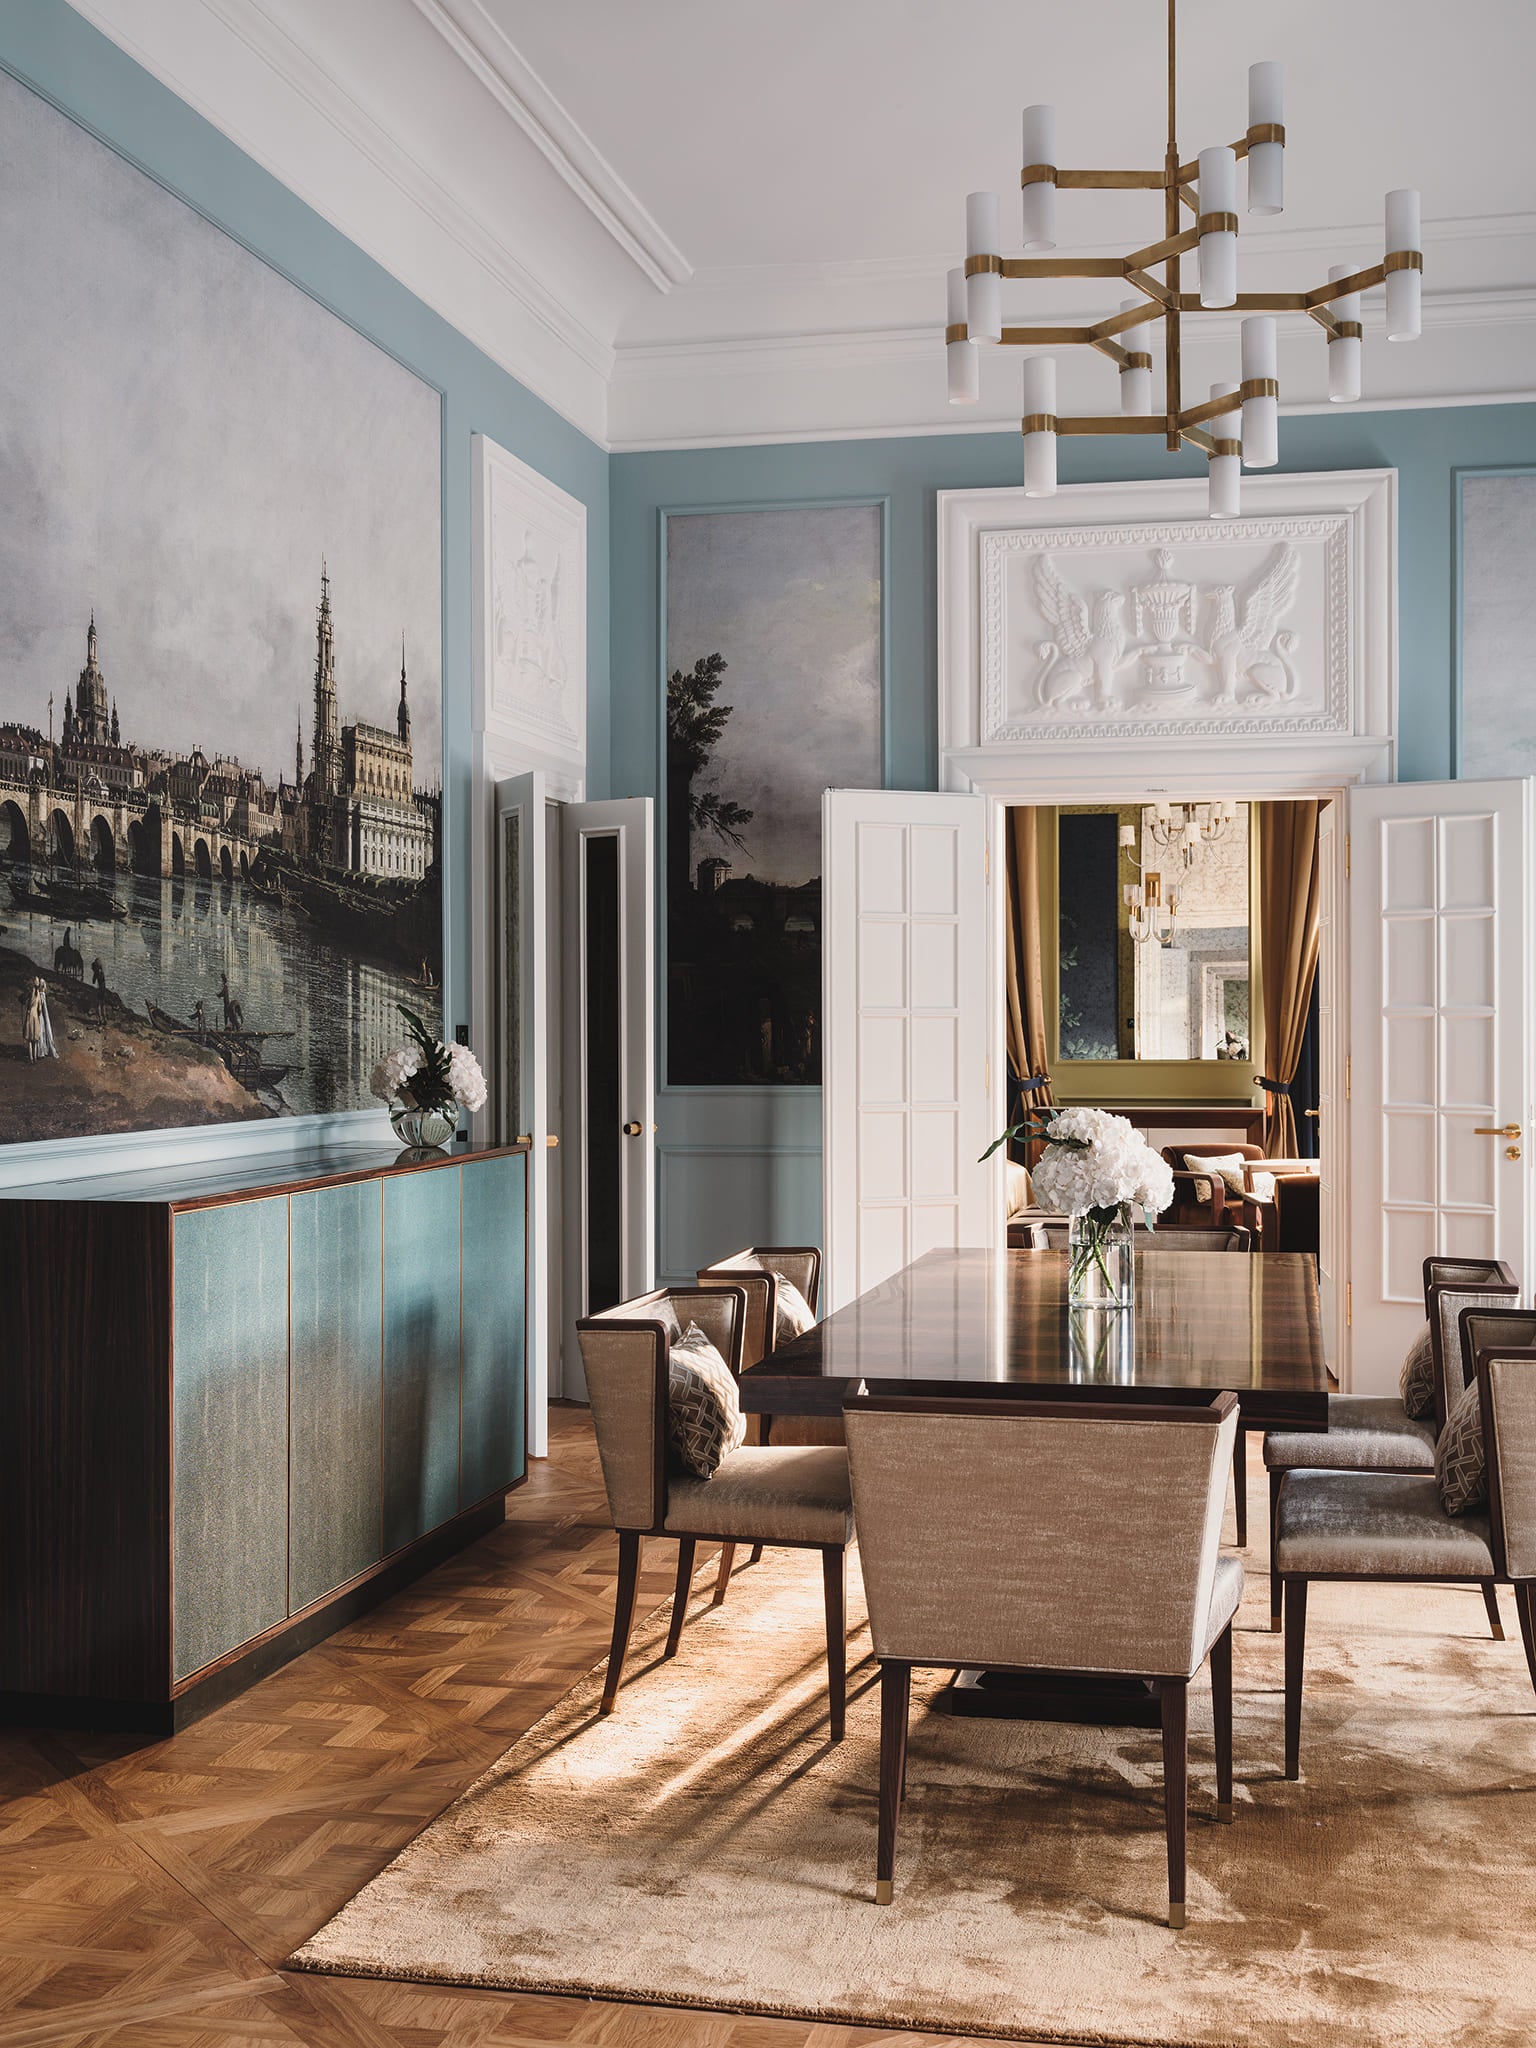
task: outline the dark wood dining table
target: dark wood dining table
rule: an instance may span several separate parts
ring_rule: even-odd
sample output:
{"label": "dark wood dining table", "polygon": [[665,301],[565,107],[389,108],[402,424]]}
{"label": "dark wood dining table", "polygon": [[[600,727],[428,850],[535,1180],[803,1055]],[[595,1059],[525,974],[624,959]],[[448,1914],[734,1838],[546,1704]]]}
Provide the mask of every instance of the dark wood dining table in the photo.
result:
{"label": "dark wood dining table", "polygon": [[[764,1440],[770,1440],[773,1416],[837,1414],[854,1390],[995,1402],[999,1398],[1080,1399],[1095,1404],[1200,1404],[1225,1391],[1237,1396],[1242,1428],[1327,1429],[1328,1386],[1315,1263],[1308,1254],[1202,1255],[1153,1247],[1137,1252],[1134,1307],[1129,1310],[1068,1310],[1066,1252],[1035,1250],[932,1250],[740,1375],[741,1407],[762,1417]],[[1156,1696],[1140,1680],[1066,1678],[960,1671],[942,1696],[951,1714],[1156,1727],[1160,1710]]]}
{"label": "dark wood dining table", "polygon": [[1223,1390],[1236,1394],[1244,1427],[1326,1428],[1328,1387],[1315,1264],[1307,1253],[1197,1254],[1153,1247],[1137,1253],[1133,1310],[1068,1310],[1066,1252],[971,1249],[931,1251],[741,1374],[739,1393],[743,1410],[764,1416],[836,1414],[852,1388],[964,1398],[1010,1395],[1122,1402],[1204,1402]]}

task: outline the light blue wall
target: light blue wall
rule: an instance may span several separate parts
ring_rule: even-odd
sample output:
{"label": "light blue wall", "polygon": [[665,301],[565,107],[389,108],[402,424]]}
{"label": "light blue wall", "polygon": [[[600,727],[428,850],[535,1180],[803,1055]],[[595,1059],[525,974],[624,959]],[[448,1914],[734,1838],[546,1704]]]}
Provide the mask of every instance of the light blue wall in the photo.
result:
{"label": "light blue wall", "polygon": [[[933,787],[937,767],[935,493],[941,489],[1009,485],[1022,480],[1019,437],[1007,432],[618,455],[611,464],[612,647],[612,791],[616,795],[658,792],[660,754],[659,539],[661,509],[875,497],[890,501],[888,752],[898,786]],[[1399,472],[1400,774],[1405,781],[1434,779],[1451,773],[1454,470],[1536,462],[1536,404],[1374,412],[1358,410],[1281,421],[1282,470],[1394,467]],[[747,1241],[819,1241],[819,1093],[805,1090],[759,1091],[771,1101],[753,1101],[746,1091],[662,1090],[660,1096],[662,1269],[673,1274]],[[1171,458],[1159,446],[1063,441],[1060,466],[1064,483],[1199,473],[1200,457]]]}
{"label": "light blue wall", "polygon": [[[462,335],[59,0],[11,0],[0,9],[0,63],[390,352],[443,394],[444,735],[447,1015],[450,1023],[469,1018],[469,793],[471,728],[471,435],[485,432],[588,506],[589,779],[592,795],[603,796],[609,747],[608,455],[466,340]],[[221,1150],[235,1149],[240,1138],[226,1126],[206,1139]],[[68,1170],[63,1161],[96,1141],[51,1148],[57,1170]],[[0,1185],[7,1174],[6,1152],[0,1147]],[[25,394],[7,392],[7,403],[25,402]]]}

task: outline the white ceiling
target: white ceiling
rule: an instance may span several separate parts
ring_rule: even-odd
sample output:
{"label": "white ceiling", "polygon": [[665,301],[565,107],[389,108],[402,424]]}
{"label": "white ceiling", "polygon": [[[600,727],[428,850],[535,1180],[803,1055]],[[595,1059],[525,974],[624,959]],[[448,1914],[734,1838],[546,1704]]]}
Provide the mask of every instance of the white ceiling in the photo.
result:
{"label": "white ceiling", "polygon": [[[962,246],[964,193],[992,185],[1016,218],[1020,105],[1054,100],[1064,165],[1157,165],[1166,135],[1164,22],[1150,0],[516,0],[74,0],[74,5],[587,432],[618,447],[991,426],[1017,417],[1017,359],[987,358],[979,417],[951,413],[943,397],[943,272]],[[1526,0],[1182,0],[1179,139],[1184,157],[1244,130],[1248,62],[1276,56],[1287,66],[1287,212],[1243,229],[1244,286],[1295,289],[1321,281],[1329,263],[1379,255],[1383,190],[1412,183],[1424,191],[1426,324],[1419,343],[1387,347],[1368,319],[1367,400],[1421,404],[1536,393],[1536,161],[1524,108],[1536,62],[1536,7]],[[1062,249],[1121,250],[1162,231],[1155,194],[1062,194]],[[1098,283],[1008,287],[1014,319],[1091,315],[1120,294]],[[1324,351],[1318,331],[1302,321],[1281,350],[1284,402],[1305,409],[1322,400]],[[1187,343],[1192,381],[1235,372],[1235,320],[1213,315]],[[1064,363],[1062,408],[1114,406],[1108,365]]]}

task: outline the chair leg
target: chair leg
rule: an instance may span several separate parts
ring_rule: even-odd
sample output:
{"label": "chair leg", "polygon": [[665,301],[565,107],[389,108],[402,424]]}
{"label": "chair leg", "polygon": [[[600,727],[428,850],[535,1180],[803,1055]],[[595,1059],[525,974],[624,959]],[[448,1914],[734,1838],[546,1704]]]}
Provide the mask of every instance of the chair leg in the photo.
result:
{"label": "chair leg", "polygon": [[712,1604],[718,1605],[724,1602],[732,1570],[736,1546],[734,1543],[723,1543],[720,1548],[716,1584]]}
{"label": "chair leg", "polygon": [[1308,1582],[1304,1577],[1292,1576],[1286,1583],[1285,1614],[1285,1777],[1290,1780],[1300,1779],[1299,1758]]}
{"label": "chair leg", "polygon": [[1524,1648],[1532,1684],[1536,1688],[1536,1581],[1516,1581],[1514,1589]]}
{"label": "chair leg", "polygon": [[760,1543],[755,1543],[752,1547],[748,1562],[753,1565],[759,1563],[763,1555],[764,1546]]}
{"label": "chair leg", "polygon": [[880,1666],[881,1692],[881,1733],[876,1903],[884,1905],[892,1902],[895,1846],[904,1789],[910,1694],[911,1665],[883,1660]]}
{"label": "chair leg", "polygon": [[844,1740],[846,1708],[846,1547],[838,1544],[822,1550],[829,1685],[831,1740],[835,1743]]}
{"label": "chair leg", "polygon": [[1285,1474],[1273,1469],[1269,1475],[1270,1501],[1270,1631],[1279,1634],[1282,1625],[1283,1585],[1277,1562],[1278,1507],[1281,1487]]}
{"label": "chair leg", "polygon": [[1187,1680],[1169,1679],[1161,1682],[1162,1738],[1168,1873],[1168,1926],[1180,1930],[1186,1925],[1187,1745]]}
{"label": "chair leg", "polygon": [[1505,1639],[1495,1580],[1491,1578],[1483,1578],[1480,1582],[1492,1636],[1495,1641],[1501,1641]]}
{"label": "chair leg", "polygon": [[1237,1548],[1246,1549],[1248,1542],[1246,1433],[1240,1424],[1234,1438],[1232,1469]]}
{"label": "chair leg", "polygon": [[682,1536],[679,1540],[677,1571],[671,1619],[664,1657],[671,1658],[677,1653],[691,1588],[696,1545],[696,1538]]}
{"label": "chair leg", "polygon": [[1217,1819],[1229,1823],[1233,1817],[1233,1767],[1232,1636],[1230,1623],[1211,1647],[1210,1657],[1217,1792]]}
{"label": "chair leg", "polygon": [[600,1708],[602,1714],[613,1712],[633,1622],[636,1604],[641,1550],[641,1535],[638,1531],[624,1530],[619,1532],[619,1566],[614,1623],[609,1662]]}

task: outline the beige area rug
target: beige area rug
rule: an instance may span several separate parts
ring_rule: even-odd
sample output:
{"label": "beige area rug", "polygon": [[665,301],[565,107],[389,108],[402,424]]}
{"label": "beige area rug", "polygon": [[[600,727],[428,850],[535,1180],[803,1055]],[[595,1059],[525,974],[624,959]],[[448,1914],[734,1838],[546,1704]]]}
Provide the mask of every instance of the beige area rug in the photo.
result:
{"label": "beige area rug", "polygon": [[1235,1645],[1236,1822],[1216,1824],[1208,1688],[1192,1694],[1189,1927],[1168,1931],[1157,1734],[951,1719],[931,1710],[943,1675],[915,1684],[908,1790],[891,1907],[873,1905],[879,1699],[854,1572],[849,1654],[858,1660],[845,1744],[826,1744],[819,1556],[773,1551],[737,1577],[722,1609],[697,1593],[678,1659],[660,1663],[665,1608],[639,1628],[617,1714],[598,1719],[599,1671],[583,1681],[297,1954],[297,1968],[1006,2037],[1146,2044],[1413,2044],[1413,2048],[1529,2048],[1536,2039],[1536,1710],[1506,1590],[1507,1644],[1491,1641],[1476,1589],[1314,1587],[1300,1784],[1282,1780],[1282,1640],[1267,1633],[1267,1583],[1253,1571]]}

